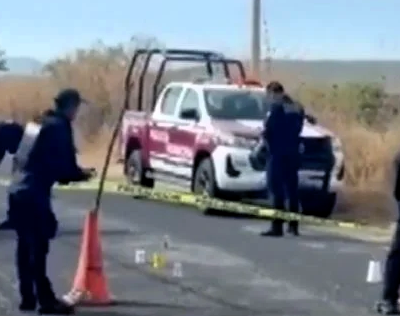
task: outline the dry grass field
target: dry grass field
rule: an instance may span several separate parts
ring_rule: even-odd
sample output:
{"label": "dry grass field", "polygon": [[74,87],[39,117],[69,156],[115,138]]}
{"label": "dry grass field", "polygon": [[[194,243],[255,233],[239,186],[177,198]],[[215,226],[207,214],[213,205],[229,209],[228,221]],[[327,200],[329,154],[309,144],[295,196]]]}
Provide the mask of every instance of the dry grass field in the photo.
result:
{"label": "dry grass field", "polygon": [[[400,129],[398,112],[400,102],[396,96],[387,95],[381,83],[373,84],[352,83],[320,86],[303,82],[297,84],[291,83],[291,91],[294,96],[303,102],[309,112],[313,113],[321,122],[333,130],[341,137],[346,155],[346,181],[347,187],[342,194],[337,207],[337,216],[344,218],[360,218],[371,221],[387,221],[393,217],[393,202],[390,197],[391,162],[399,144]],[[45,76],[27,77],[8,77],[0,80],[0,116],[13,118],[24,122],[49,106],[56,91],[63,87],[77,87],[92,104],[83,110],[77,122],[77,138],[84,162],[99,165],[104,152],[104,146],[109,140],[110,132],[123,97],[122,82],[125,74],[127,61],[131,51],[120,47],[100,47],[77,51],[75,55],[55,60],[46,67],[47,71]],[[296,74],[272,72],[270,79],[278,79],[288,84]],[[168,80],[182,74],[179,70],[173,70],[164,79]]]}

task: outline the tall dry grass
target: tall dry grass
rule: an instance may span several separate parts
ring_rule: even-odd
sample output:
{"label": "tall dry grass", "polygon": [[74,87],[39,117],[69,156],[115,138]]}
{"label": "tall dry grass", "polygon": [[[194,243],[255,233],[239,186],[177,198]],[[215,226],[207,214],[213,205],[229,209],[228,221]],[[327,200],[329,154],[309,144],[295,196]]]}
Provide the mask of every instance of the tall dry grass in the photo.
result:
{"label": "tall dry grass", "polygon": [[[391,162],[398,145],[399,131],[397,114],[398,100],[389,100],[380,85],[347,84],[342,86],[322,87],[309,86],[305,82],[292,93],[325,125],[335,131],[342,140],[346,157],[346,189],[341,196],[338,206],[338,215],[344,217],[360,217],[364,219],[384,221],[390,219],[393,207],[390,195],[390,186]],[[78,51],[72,55],[55,60],[47,65],[45,75],[36,77],[11,77],[0,80],[0,117],[13,118],[22,122],[31,118],[50,106],[55,93],[60,89],[66,87],[77,87],[87,99],[91,100],[91,104],[84,108],[77,123],[77,132],[81,150],[86,154],[95,151],[98,158],[117,114],[123,97],[123,80],[132,48],[121,45],[112,48],[99,44],[91,49]],[[169,73],[169,80],[178,74]]]}
{"label": "tall dry grass", "polygon": [[323,125],[334,131],[342,141],[345,155],[346,173],[345,177],[346,187],[340,195],[335,216],[346,219],[359,219],[367,222],[386,223],[394,219],[397,215],[394,201],[392,197],[394,176],[394,157],[400,148],[398,139],[400,134],[400,120],[398,113],[400,103],[397,97],[390,97],[386,95],[381,85],[358,85],[346,84],[341,87],[304,87],[298,96],[304,103],[309,112],[314,113]]}

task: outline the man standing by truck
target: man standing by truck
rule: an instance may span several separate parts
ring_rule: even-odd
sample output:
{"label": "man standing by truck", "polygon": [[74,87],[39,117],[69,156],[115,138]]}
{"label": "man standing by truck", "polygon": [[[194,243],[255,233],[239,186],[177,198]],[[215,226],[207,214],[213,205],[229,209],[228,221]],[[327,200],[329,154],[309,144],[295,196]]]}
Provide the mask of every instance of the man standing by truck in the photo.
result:
{"label": "man standing by truck", "polygon": [[[267,163],[268,189],[272,196],[273,203],[273,207],[278,210],[285,210],[285,201],[288,200],[289,207],[289,211],[295,213],[299,213],[298,176],[298,172],[300,165],[300,154],[299,150],[300,140],[300,134],[302,130],[305,115],[304,110],[300,104],[294,101],[286,94],[282,85],[278,82],[270,82],[267,87],[267,95],[271,103],[271,110],[268,117],[265,120],[264,130],[262,135],[268,147],[269,153],[269,159]],[[271,229],[260,234],[264,236],[279,237],[283,236],[283,220],[277,219],[273,219]],[[288,232],[296,236],[299,234],[298,225],[298,221],[290,221],[288,228]]]}

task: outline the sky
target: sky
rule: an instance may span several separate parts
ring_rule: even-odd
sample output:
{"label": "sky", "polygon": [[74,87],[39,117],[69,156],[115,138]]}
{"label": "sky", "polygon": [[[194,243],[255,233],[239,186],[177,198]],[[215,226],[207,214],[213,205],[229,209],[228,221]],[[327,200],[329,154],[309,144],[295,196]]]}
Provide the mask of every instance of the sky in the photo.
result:
{"label": "sky", "polygon": [[[214,49],[236,57],[249,56],[250,38],[250,0],[143,0],[16,0],[3,0],[0,9],[0,48],[5,49],[8,56],[28,56],[43,61],[74,51],[74,49],[88,47],[99,38],[107,44],[126,42],[133,36],[148,37],[155,37],[169,47],[198,48]],[[400,0],[394,0],[262,0],[262,16],[267,22],[270,46],[275,49],[274,57],[298,59],[400,59]]]}

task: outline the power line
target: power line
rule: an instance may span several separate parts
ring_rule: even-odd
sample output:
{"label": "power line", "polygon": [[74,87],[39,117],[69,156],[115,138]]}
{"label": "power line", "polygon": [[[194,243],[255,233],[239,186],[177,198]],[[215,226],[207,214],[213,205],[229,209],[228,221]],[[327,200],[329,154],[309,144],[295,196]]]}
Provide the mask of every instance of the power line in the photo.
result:
{"label": "power line", "polygon": [[273,54],[270,42],[269,34],[269,30],[266,18],[264,15],[263,20],[263,30],[262,35],[263,51],[263,55],[264,55],[262,59],[263,63],[263,65],[262,69],[264,77],[262,78],[265,82],[266,81],[270,78],[272,71],[272,54]]}

